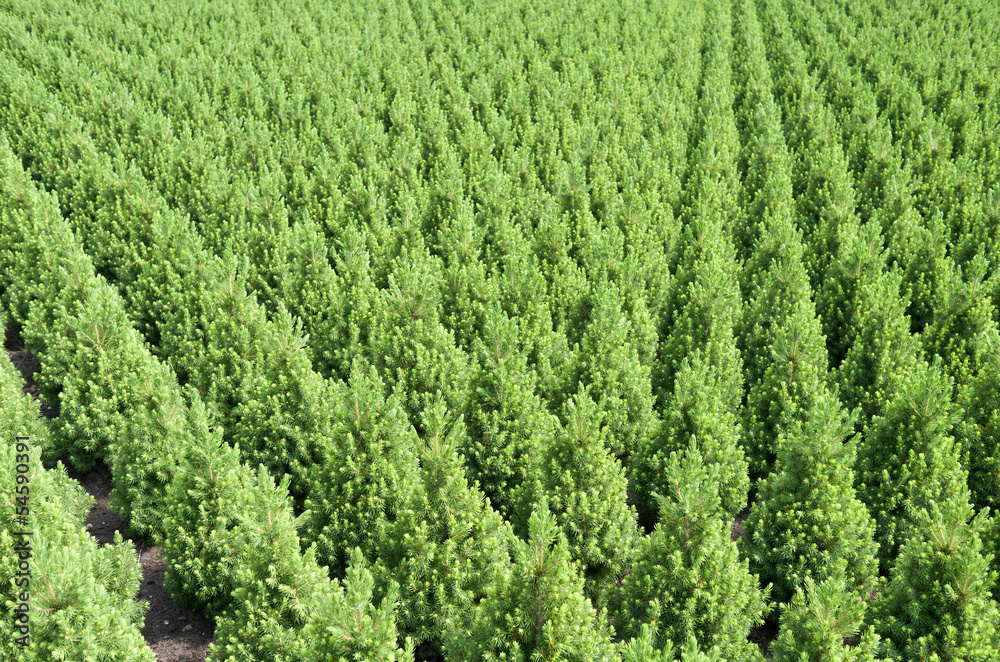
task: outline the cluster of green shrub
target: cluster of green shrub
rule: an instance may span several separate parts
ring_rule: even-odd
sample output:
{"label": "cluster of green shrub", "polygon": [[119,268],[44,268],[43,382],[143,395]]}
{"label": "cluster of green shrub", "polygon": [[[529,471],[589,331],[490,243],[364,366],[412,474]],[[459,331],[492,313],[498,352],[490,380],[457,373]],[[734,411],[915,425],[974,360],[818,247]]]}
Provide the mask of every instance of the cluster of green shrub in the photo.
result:
{"label": "cluster of green shrub", "polygon": [[[76,0],[53,0],[43,14],[31,0],[12,0],[2,14],[0,134],[3,148],[0,300],[41,362],[40,396],[61,406],[41,460],[64,459],[83,471],[102,459],[114,474],[113,505],[134,530],[162,544],[175,599],[217,620],[215,659],[596,659],[759,659],[746,636],[766,619],[781,628],[772,653],[781,659],[989,659],[998,646],[996,573],[1000,366],[995,79],[998,22],[980,1],[940,2],[848,5],[836,0],[737,0],[720,4],[589,2],[575,8],[513,0],[473,8],[458,0],[328,3],[162,2],[97,13]],[[733,518],[746,521],[739,541],[729,535]]]}

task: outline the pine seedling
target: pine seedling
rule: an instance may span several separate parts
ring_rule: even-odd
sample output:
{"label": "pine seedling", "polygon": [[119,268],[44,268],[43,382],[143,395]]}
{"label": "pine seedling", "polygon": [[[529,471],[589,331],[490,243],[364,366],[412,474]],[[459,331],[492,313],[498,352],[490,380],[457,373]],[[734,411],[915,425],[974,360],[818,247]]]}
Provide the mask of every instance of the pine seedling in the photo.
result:
{"label": "pine seedling", "polygon": [[[857,593],[846,579],[843,568],[839,567],[821,581],[809,576],[797,587],[790,601],[782,610],[778,640],[772,646],[774,662],[868,662],[879,658],[882,646],[873,626],[864,627],[868,601]],[[858,638],[858,642],[849,646],[844,642],[850,638]]]}
{"label": "pine seedling", "polygon": [[526,539],[530,515],[544,498],[560,528],[566,535],[571,557],[581,565],[585,581],[585,594],[597,606],[602,605],[604,593],[630,564],[639,535],[635,510],[627,504],[627,482],[622,466],[610,451],[610,430],[604,422],[604,409],[592,400],[582,386],[577,394],[565,404],[563,416],[566,421],[556,436],[543,442],[530,458],[526,481],[518,490],[519,511],[514,530]]}
{"label": "pine seedling", "polygon": [[990,593],[997,580],[997,573],[989,569],[989,560],[984,552],[982,539],[987,525],[987,514],[985,510],[975,514],[968,500],[968,491],[961,489],[917,512],[913,533],[904,544],[894,565],[886,594],[872,607],[871,618],[877,631],[886,642],[886,655],[895,659],[977,661],[994,660],[1000,645],[1000,612]]}
{"label": "pine seedling", "polygon": [[701,647],[718,646],[725,660],[756,659],[760,651],[746,640],[750,628],[761,623],[769,610],[765,600],[770,589],[760,590],[756,576],[749,573],[746,561],[741,561],[736,543],[731,540],[729,518],[721,509],[718,488],[721,472],[719,465],[706,462],[693,440],[688,449],[670,454],[665,467],[669,490],[660,500],[660,517],[654,532],[641,542],[631,574],[624,578],[620,591],[613,597],[611,613],[619,637],[632,637],[640,634],[644,624],[653,624],[658,633],[658,647],[669,641],[687,641],[693,634]]}
{"label": "pine seedling", "polygon": [[583,581],[577,564],[572,561],[566,539],[543,500],[529,522],[529,537],[527,541],[512,539],[513,567],[492,589],[478,607],[471,629],[465,630],[452,623],[446,636],[445,653],[448,659],[479,661],[558,662],[611,661],[617,659],[605,613],[596,612],[583,593]]}
{"label": "pine seedling", "polygon": [[856,450],[850,415],[842,410],[834,395],[824,390],[801,422],[797,421],[779,436],[775,472],[762,481],[756,501],[744,526],[744,551],[750,562],[750,571],[759,575],[762,582],[773,584],[772,597],[778,603],[787,602],[806,577],[822,582],[839,566],[845,571],[848,590],[854,595],[867,596],[874,586],[878,568],[874,536],[875,524],[862,502],[855,497],[853,468]]}

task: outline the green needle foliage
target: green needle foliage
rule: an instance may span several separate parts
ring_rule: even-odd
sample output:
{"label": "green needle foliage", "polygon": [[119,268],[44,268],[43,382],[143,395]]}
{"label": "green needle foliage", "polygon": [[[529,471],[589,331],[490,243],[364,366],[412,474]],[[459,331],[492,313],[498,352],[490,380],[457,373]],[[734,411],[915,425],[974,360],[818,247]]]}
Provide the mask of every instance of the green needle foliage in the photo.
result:
{"label": "green needle foliage", "polygon": [[[811,288],[802,260],[802,239],[790,216],[790,211],[778,216],[770,217],[762,227],[745,270],[750,274],[747,299],[736,337],[741,350],[748,384],[753,385],[762,379],[771,360],[770,347],[777,329],[804,304],[811,306]],[[826,358],[824,350],[822,368],[826,368]]]}
{"label": "green needle foliage", "polygon": [[660,403],[666,402],[684,360],[696,351],[701,351],[716,370],[721,381],[726,409],[735,414],[742,398],[743,382],[741,359],[733,339],[734,326],[739,319],[742,305],[736,275],[736,265],[733,247],[720,219],[710,216],[699,216],[685,228],[681,243],[685,248],[673,287],[672,301],[663,320],[664,333],[659,353],[659,363],[653,374],[654,386]]}
{"label": "green needle foliage", "polygon": [[[52,660],[106,660],[110,662],[152,662],[155,658],[140,632],[149,604],[135,600],[142,578],[133,543],[116,532],[113,543],[102,546],[82,526],[94,501],[77,482],[69,478],[61,462],[53,469],[44,469],[40,456],[43,449],[50,448],[50,432],[38,412],[38,401],[22,392],[25,383],[5,355],[0,358],[0,494],[3,500],[0,519],[0,661],[45,662]],[[29,607],[27,630],[20,630],[18,607],[24,603]],[[30,545],[27,574],[21,565],[24,542]],[[6,329],[6,316],[0,311],[0,328]],[[25,447],[18,448],[18,436],[26,438]],[[17,640],[23,637],[28,646],[22,647]],[[18,471],[19,465],[26,465],[27,472]],[[27,530],[31,536],[17,535]]]}
{"label": "green needle foliage", "polygon": [[842,399],[848,408],[860,407],[862,424],[885,412],[890,399],[904,391],[901,384],[907,372],[921,357],[918,337],[911,335],[909,320],[905,313],[907,302],[901,291],[901,272],[896,271],[876,273],[858,286],[854,320],[855,334],[846,357],[836,373]]}
{"label": "green needle foliage", "polygon": [[621,645],[621,656],[622,662],[670,662],[674,660],[681,662],[723,662],[727,659],[722,654],[717,645],[705,653],[699,648],[697,640],[694,635],[690,635],[684,645],[679,650],[675,650],[672,642],[667,642],[661,647],[657,647],[653,628],[647,624],[643,626],[642,630],[639,636]]}
{"label": "green needle foliage", "polygon": [[948,232],[940,211],[927,219],[922,218],[915,210],[908,209],[895,219],[887,233],[888,245],[888,261],[898,267],[902,275],[902,286],[908,302],[907,312],[914,332],[922,332],[935,316],[940,318],[938,297],[941,290],[952,277],[955,266],[952,260],[947,254]]}
{"label": "green needle foliage", "polygon": [[956,437],[961,445],[963,456],[969,472],[968,483],[976,509],[989,507],[994,514],[1000,511],[1000,339],[994,338],[987,356],[986,362],[976,377],[962,387],[959,393],[958,403],[966,414],[956,427]]}
{"label": "green needle foliage", "polygon": [[886,571],[912,528],[915,514],[935,501],[940,503],[953,494],[966,491],[967,471],[961,461],[960,449],[950,434],[957,417],[951,398],[952,386],[942,372],[938,361],[933,366],[920,361],[898,377],[898,387],[883,414],[873,418],[865,428],[858,451],[857,474],[857,492],[876,520],[876,540],[879,544],[880,566]]}
{"label": "green needle foliage", "polygon": [[617,659],[616,648],[611,641],[611,631],[604,612],[597,613],[583,593],[584,583],[577,564],[571,558],[567,541],[543,499],[529,521],[529,537],[527,541],[511,539],[514,564],[491,589],[478,608],[471,628],[466,629],[456,622],[449,623],[445,644],[446,659],[474,662],[483,661],[534,662],[609,661]]}
{"label": "green needle foliage", "polygon": [[860,328],[861,291],[865,284],[879,279],[885,264],[886,253],[880,228],[877,223],[868,223],[859,228],[849,224],[844,226],[836,257],[827,268],[821,286],[816,289],[816,309],[823,322],[823,334],[826,339],[831,369],[839,367],[854,343]]}
{"label": "green needle foliage", "polygon": [[378,321],[371,332],[370,362],[377,367],[384,382],[391,385],[411,421],[418,422],[423,408],[431,404],[439,391],[443,393],[450,408],[457,409],[462,405],[468,389],[469,372],[468,357],[456,344],[452,333],[439,322],[442,265],[423,250],[405,252],[392,262],[393,269],[388,278],[388,287],[380,293]]}
{"label": "green needle foliage", "polygon": [[780,434],[791,425],[804,421],[826,391],[826,351],[812,303],[806,298],[798,301],[786,316],[770,319],[767,346],[770,352],[770,360],[760,365],[766,366],[758,380],[751,384],[744,416],[746,433],[745,444],[751,478],[757,479],[765,477],[773,471]]}
{"label": "green needle foliage", "polygon": [[871,614],[876,629],[886,642],[888,657],[909,660],[928,660],[981,661],[994,660],[1000,647],[1000,609],[990,595],[998,574],[989,569],[989,560],[983,549],[982,539],[988,524],[985,510],[975,514],[968,500],[968,491],[963,489],[920,510],[916,517],[914,532],[903,546],[892,570],[892,577],[885,595],[874,604]]}
{"label": "green needle foliage", "polygon": [[454,622],[468,625],[476,605],[507,569],[509,562],[509,527],[493,509],[476,484],[468,483],[462,459],[457,450],[466,438],[464,423],[449,414],[441,397],[424,414],[425,435],[419,446],[420,467],[414,480],[410,481],[394,521],[387,522],[379,529],[375,546],[377,557],[373,570],[381,591],[393,582],[398,586],[399,601],[396,618],[400,631],[420,642],[441,642],[445,617],[450,616]]}
{"label": "green needle foliage", "polygon": [[730,392],[706,353],[695,351],[692,356],[683,360],[663,415],[663,420],[659,433],[640,446],[630,459],[630,489],[634,493],[642,521],[654,523],[658,509],[652,494],[669,494],[673,488],[667,465],[673,451],[683,452],[695,439],[705,462],[719,466],[719,484],[716,488],[720,496],[722,512],[730,518],[745,508],[749,488],[748,465],[740,442],[740,428],[736,416],[728,406]]}
{"label": "green needle foliage", "polygon": [[298,662],[411,662],[415,658],[413,641],[407,638],[405,648],[399,648],[395,613],[398,603],[398,592],[396,584],[391,584],[377,607],[373,604],[374,577],[358,547],[351,552],[342,588],[334,588],[319,595],[312,606],[309,620],[297,634],[295,654],[290,658]]}
{"label": "green needle foliage", "polygon": [[996,356],[997,324],[997,312],[989,295],[1000,281],[995,276],[988,277],[988,265],[982,254],[977,254],[963,267],[953,267],[953,273],[939,282],[935,295],[933,316],[921,335],[922,344],[929,361],[935,355],[941,356],[945,368],[956,384],[964,385],[974,380],[981,370]]}
{"label": "green needle foliage", "polygon": [[633,329],[625,313],[621,294],[613,284],[604,282],[596,286],[591,298],[590,321],[575,352],[575,366],[568,384],[585,386],[591,398],[602,405],[610,434],[607,440],[617,458],[627,458],[640,444],[645,443],[655,426],[649,367],[641,364],[637,351],[630,341]]}
{"label": "green needle foliage", "polygon": [[164,513],[164,526],[167,534],[162,545],[164,557],[171,562],[163,583],[176,602],[189,609],[199,611],[212,618],[221,615],[231,602],[232,583],[222,579],[230,576],[235,560],[232,555],[235,534],[233,530],[237,525],[236,513],[245,488],[246,475],[240,472],[239,452],[225,444],[220,428],[209,430],[205,407],[195,405],[190,411],[192,440],[185,449],[175,476],[167,493],[167,507]]}
{"label": "green needle foliage", "polygon": [[517,321],[509,318],[500,310],[492,310],[488,316],[483,336],[475,344],[479,367],[470,384],[470,392],[465,411],[469,434],[462,449],[470,478],[479,485],[495,508],[508,520],[513,516],[515,505],[513,501],[514,489],[525,480],[523,458],[544,439],[555,433],[557,421],[534,391],[536,374],[528,368],[518,339],[519,329]]}
{"label": "green needle foliage", "polygon": [[529,458],[525,482],[518,490],[519,511],[514,530],[525,539],[528,534],[530,517],[544,498],[568,542],[571,557],[581,565],[585,581],[585,593],[595,605],[602,605],[604,593],[630,564],[639,535],[635,511],[627,502],[627,483],[622,466],[610,451],[610,429],[604,422],[604,408],[594,402],[581,386],[580,391],[565,404],[563,417],[567,421],[558,434],[543,442]]}
{"label": "green needle foliage", "polygon": [[[862,632],[868,600],[857,594],[845,579],[845,574],[841,566],[820,582],[809,576],[797,587],[791,601],[782,609],[779,636],[772,646],[774,662],[867,662],[878,659],[882,646],[873,626],[869,626]],[[852,645],[845,645],[845,639],[859,637],[859,641]]]}
{"label": "green needle foliage", "polygon": [[866,598],[874,587],[878,570],[873,520],[854,493],[852,468],[855,460],[855,443],[850,416],[841,409],[835,397],[825,390],[807,414],[805,423],[797,422],[779,437],[775,472],[761,483],[756,501],[744,528],[745,553],[750,561],[750,570],[772,585],[772,599],[785,604],[808,576],[821,583],[837,568],[844,568],[849,593]]}
{"label": "green needle foliage", "polygon": [[718,646],[726,660],[756,660],[760,650],[746,639],[750,628],[761,623],[769,610],[766,599],[769,588],[763,591],[758,587],[758,578],[748,571],[747,562],[740,560],[736,543],[731,538],[729,517],[721,509],[718,488],[721,473],[719,465],[707,463],[694,442],[685,451],[671,453],[665,467],[669,490],[660,501],[660,516],[654,532],[640,543],[635,564],[612,601],[613,622],[620,637],[633,637],[641,634],[643,625],[652,624],[658,633],[658,647],[669,641],[687,641],[693,634],[701,647]]}
{"label": "green needle foliage", "polygon": [[416,472],[417,435],[404,414],[399,398],[395,394],[385,397],[383,384],[374,368],[364,369],[360,361],[355,361],[348,384],[336,386],[331,394],[333,423],[330,442],[318,451],[319,456],[305,477],[311,484],[304,506],[310,513],[303,537],[317,544],[317,555],[323,565],[327,565],[334,576],[342,576],[350,549],[359,545],[366,554],[371,552],[381,522],[393,519],[401,501],[404,486]]}

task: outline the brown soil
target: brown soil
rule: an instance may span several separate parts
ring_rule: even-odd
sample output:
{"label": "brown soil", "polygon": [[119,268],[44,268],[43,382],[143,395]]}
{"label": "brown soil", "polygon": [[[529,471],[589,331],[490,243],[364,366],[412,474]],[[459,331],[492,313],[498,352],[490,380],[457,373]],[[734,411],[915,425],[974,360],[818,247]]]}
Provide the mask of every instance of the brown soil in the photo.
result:
{"label": "brown soil", "polygon": [[123,521],[109,506],[108,496],[113,486],[110,472],[102,462],[86,473],[81,473],[68,466],[67,471],[70,477],[80,482],[86,491],[94,497],[95,503],[86,521],[86,526],[91,534],[102,545],[112,542],[116,531],[120,531],[124,538],[132,540],[137,551],[143,578],[137,599],[150,602],[142,633],[159,662],[203,662],[207,659],[209,644],[213,641],[214,624],[201,615],[189,611],[178,606],[163,586],[166,563],[159,554],[159,547],[152,546],[142,537],[125,535],[126,527]]}
{"label": "brown soil", "polygon": [[[94,497],[95,501],[84,525],[101,546],[112,542],[116,531],[134,543],[143,577],[137,599],[147,601],[149,605],[142,633],[158,662],[205,662],[214,632],[214,624],[203,616],[177,606],[163,585],[166,563],[159,554],[159,547],[151,546],[143,537],[125,536],[126,525],[109,506],[109,495],[113,486],[109,469],[101,462],[91,470],[83,474],[68,466],[66,472]],[[33,376],[39,369],[39,365],[24,346],[16,329],[11,326],[6,329],[5,346],[8,356],[25,380],[24,392],[38,398],[38,391]],[[49,418],[58,416],[58,407],[40,403],[41,414]]]}
{"label": "brown soil", "polygon": [[[39,365],[35,359],[25,347],[15,326],[9,325],[5,331],[5,341],[4,345],[9,359],[20,373],[25,383],[23,392],[37,398],[39,397],[37,385],[33,375],[39,371]],[[45,403],[40,403],[40,411],[41,415],[51,419],[58,415],[58,409]]]}

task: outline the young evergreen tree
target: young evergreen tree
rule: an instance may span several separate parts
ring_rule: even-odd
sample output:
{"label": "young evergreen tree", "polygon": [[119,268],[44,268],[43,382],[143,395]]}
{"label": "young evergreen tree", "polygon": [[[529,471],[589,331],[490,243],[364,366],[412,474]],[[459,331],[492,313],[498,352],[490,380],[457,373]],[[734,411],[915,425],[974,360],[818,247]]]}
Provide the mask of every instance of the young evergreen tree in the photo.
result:
{"label": "young evergreen tree", "polygon": [[182,450],[178,469],[167,493],[166,506],[163,516],[166,535],[162,543],[163,556],[170,564],[164,579],[164,586],[178,604],[214,618],[222,614],[231,602],[232,583],[220,579],[230,576],[235,560],[232,555],[237,517],[244,488],[245,476],[241,474],[239,451],[228,446],[222,439],[222,429],[210,429],[207,410],[200,400],[194,400],[189,411],[187,424],[192,437]]}
{"label": "young evergreen tree", "polygon": [[572,559],[581,566],[585,582],[584,593],[599,609],[604,603],[604,593],[630,564],[639,537],[635,509],[627,504],[627,481],[621,465],[611,452],[609,427],[604,424],[604,409],[592,400],[582,386],[577,394],[565,404],[563,416],[566,421],[557,435],[542,442],[528,458],[525,483],[517,488],[518,513],[515,519],[515,532],[527,539],[530,516],[544,499],[566,537]]}
{"label": "young evergreen tree", "polygon": [[318,457],[304,477],[311,482],[304,506],[310,513],[303,537],[317,544],[317,553],[321,563],[329,567],[334,576],[341,576],[346,565],[348,551],[356,546],[370,554],[380,522],[393,519],[403,493],[403,486],[415,476],[417,436],[402,410],[401,403],[396,395],[384,396],[382,381],[373,367],[363,368],[359,360],[354,364],[349,384],[337,384],[331,393],[333,425],[330,444],[318,449]]}
{"label": "young evergreen tree", "polygon": [[947,254],[949,234],[940,211],[929,219],[924,219],[913,209],[909,209],[895,219],[887,235],[889,263],[897,266],[902,274],[902,285],[908,303],[906,311],[910,319],[912,330],[916,333],[922,332],[935,316],[935,310],[938,306],[938,292],[951,277],[955,266]]}
{"label": "young evergreen tree", "polygon": [[734,327],[740,316],[741,305],[736,273],[734,250],[720,220],[710,216],[699,216],[684,229],[683,244],[684,250],[673,287],[671,300],[661,324],[662,338],[658,363],[653,372],[654,391],[660,404],[668,401],[682,362],[696,350],[700,350],[717,373],[724,396],[722,402],[728,412],[735,414],[742,400],[743,382],[741,359],[733,338]]}
{"label": "young evergreen tree", "polygon": [[962,488],[928,505],[917,513],[914,532],[903,546],[892,570],[892,577],[885,594],[872,608],[871,619],[876,629],[886,642],[887,656],[896,659],[982,661],[993,660],[1000,649],[1000,609],[989,593],[998,579],[996,572],[989,569],[989,560],[984,554],[982,538],[987,524],[986,510],[975,514],[968,500],[968,492]]}
{"label": "young evergreen tree", "polygon": [[[321,338],[310,338],[313,347],[317,344],[326,350],[313,351],[318,369],[328,366],[333,373],[344,381],[349,379],[353,360],[370,346],[375,320],[379,317],[382,298],[377,287],[366,242],[370,235],[347,223],[329,243],[337,249],[329,256],[338,277],[341,296],[335,301],[336,306],[328,312],[328,321],[334,327],[324,332],[329,334]],[[294,296],[305,296],[299,293]]]}
{"label": "young evergreen tree", "polygon": [[[491,271],[488,283],[490,304],[484,312],[483,326],[477,336],[485,337],[486,320],[491,316],[490,307],[497,302],[508,318],[516,320],[520,334],[519,339],[529,367],[535,372],[537,379],[536,392],[548,402],[558,402],[567,390],[572,366],[571,354],[564,328],[557,329],[553,321],[554,311],[549,308],[547,297],[547,284],[540,270],[537,257],[532,254],[530,244],[520,227],[514,226],[510,220],[502,217],[488,219],[493,231],[484,250],[484,258]],[[470,354],[475,356],[475,337],[470,342]]]}
{"label": "young evergreen tree", "polygon": [[855,335],[846,357],[836,373],[842,399],[848,408],[860,407],[862,425],[886,411],[889,400],[904,392],[900,386],[909,369],[920,360],[919,338],[911,335],[909,321],[905,313],[908,300],[901,293],[901,273],[896,271],[885,273],[875,273],[870,280],[861,283],[856,293]]}
{"label": "young evergreen tree", "polygon": [[439,397],[424,415],[425,435],[419,447],[420,466],[415,480],[408,483],[395,520],[384,522],[378,531],[374,551],[376,561],[372,570],[380,591],[394,582],[399,587],[396,620],[399,630],[416,641],[441,644],[446,614],[456,623],[468,626],[475,607],[509,566],[509,527],[493,509],[475,484],[468,484],[461,456],[456,452],[466,438],[464,423],[449,414],[443,398]]}
{"label": "young evergreen tree", "polygon": [[470,384],[470,391],[465,411],[469,434],[461,450],[465,456],[470,479],[478,483],[495,508],[507,519],[513,517],[515,505],[512,499],[515,488],[524,481],[524,456],[544,439],[554,435],[558,422],[535,392],[535,373],[528,368],[518,337],[519,324],[500,310],[494,308],[488,315],[483,337],[475,342],[479,367]]}
{"label": "young evergreen tree", "polygon": [[672,394],[666,404],[660,431],[639,447],[630,458],[630,490],[634,493],[641,522],[651,527],[659,511],[653,494],[671,494],[672,484],[667,466],[672,452],[684,452],[694,439],[705,462],[719,467],[719,483],[716,489],[720,498],[723,517],[733,517],[746,506],[749,487],[747,460],[739,443],[740,429],[735,415],[728,406],[731,394],[707,354],[696,350],[692,356],[684,359],[676,376]]}
{"label": "young evergreen tree", "polygon": [[325,376],[348,380],[350,373],[350,357],[359,353],[368,344],[372,309],[377,297],[368,272],[367,257],[352,242],[358,239],[349,233],[341,237],[339,250],[331,251],[331,245],[318,223],[305,212],[305,218],[297,219],[291,227],[277,236],[270,261],[274,274],[272,288],[274,301],[268,308],[276,307],[279,301],[303,321],[303,330],[309,337],[306,349],[315,370]]}
{"label": "young evergreen tree", "polygon": [[800,233],[793,223],[789,213],[766,220],[744,270],[749,274],[746,304],[736,330],[737,343],[742,353],[748,385],[757,384],[771,361],[770,348],[776,330],[802,301],[811,301],[811,287],[802,262],[802,246]]}
{"label": "young evergreen tree", "polygon": [[471,203],[461,204],[459,214],[442,220],[437,232],[437,241],[432,251],[444,260],[441,299],[441,322],[453,332],[458,347],[471,354],[474,340],[481,334],[489,304],[498,298],[496,287],[487,277],[486,265],[481,258],[485,229],[478,224],[473,212]]}
{"label": "young evergreen tree", "polygon": [[[648,367],[643,365],[630,341],[631,325],[624,311],[620,292],[613,283],[603,282],[595,285],[589,302],[590,306],[589,321],[580,344],[574,353],[574,365],[568,385],[575,389],[579,385],[585,386],[593,401],[601,403],[605,413],[604,419],[610,434],[607,440],[614,454],[620,459],[627,458],[638,445],[645,443],[655,426],[652,394]],[[572,395],[571,391],[559,400],[564,404]]]}
{"label": "young evergreen tree", "polygon": [[396,662],[412,662],[414,658],[413,641],[407,638],[405,648],[399,648],[395,611],[398,599],[396,584],[391,584],[377,607],[373,603],[375,580],[357,546],[351,552],[342,588],[336,587],[318,595],[311,606],[309,619],[297,634],[295,652],[290,658],[298,662],[341,662],[345,661]]}
{"label": "young evergreen tree", "polygon": [[978,510],[988,506],[994,514],[1000,511],[1000,340],[995,335],[986,353],[985,363],[975,377],[960,387],[958,403],[965,413],[956,426],[956,437],[961,445],[964,462],[969,472],[968,481],[972,502]]}
{"label": "young evergreen tree", "polygon": [[770,352],[770,359],[757,365],[765,368],[757,381],[751,384],[744,413],[745,445],[752,480],[763,478],[773,470],[780,432],[794,423],[803,421],[826,390],[826,349],[820,331],[820,324],[810,300],[806,297],[798,300],[787,314],[770,319],[768,331],[760,330],[771,338],[763,344]]}
{"label": "young evergreen tree", "polygon": [[236,508],[237,525],[230,531],[229,568],[216,582],[233,587],[230,594],[231,604],[216,620],[215,640],[210,649],[212,659],[229,662],[251,662],[264,659],[280,662],[295,660],[296,635],[309,621],[312,606],[318,595],[331,590],[327,569],[317,563],[314,543],[304,553],[298,532],[304,516],[295,516],[287,492],[289,477],[285,476],[277,485],[263,466],[258,465],[256,472],[250,472],[242,464]]}
{"label": "young evergreen tree", "polygon": [[[849,586],[842,568],[838,568],[822,581],[807,576],[782,611],[778,638],[772,646],[774,662],[868,662],[879,658],[882,648],[880,639],[871,625],[862,631],[864,625],[868,601]],[[858,644],[845,645],[845,639],[861,635]]]}
{"label": "young evergreen tree", "polygon": [[822,320],[831,369],[839,367],[853,345],[860,326],[860,292],[863,285],[877,279],[884,268],[886,257],[881,230],[875,222],[860,227],[845,225],[842,231],[837,254],[828,267],[820,287],[816,288],[816,309]]}
{"label": "young evergreen tree", "polygon": [[[100,546],[83,525],[94,501],[58,462],[54,469],[43,468],[42,454],[51,448],[49,429],[39,414],[39,401],[23,392],[24,382],[6,356],[0,356],[0,489],[5,504],[0,511],[0,642],[0,659],[4,662],[44,662],[57,659],[104,659],[115,662],[152,662],[155,657],[140,633],[149,603],[135,599],[142,580],[133,543],[116,532],[112,543]],[[0,328],[7,330],[6,315],[0,309]]]}
{"label": "young evergreen tree", "polygon": [[371,334],[370,360],[379,371],[384,383],[391,384],[410,420],[418,424],[424,407],[429,406],[438,392],[443,393],[450,408],[457,409],[461,407],[468,391],[469,361],[465,353],[456,346],[453,335],[440,322],[441,264],[422,249],[408,250],[392,261],[393,270],[388,277],[388,287],[380,293],[382,301],[378,308],[380,312]]}
{"label": "young evergreen tree", "polygon": [[901,366],[897,389],[882,414],[874,417],[864,430],[858,453],[857,476],[858,495],[875,519],[881,568],[886,569],[912,531],[914,515],[934,501],[941,503],[948,495],[966,490],[967,472],[961,461],[960,451],[950,434],[957,417],[951,399],[952,388],[949,379],[941,372],[939,362],[929,366],[921,360],[908,367]]}
{"label": "young evergreen tree", "polygon": [[731,539],[729,516],[722,512],[719,496],[720,465],[705,462],[694,441],[688,449],[670,454],[665,466],[669,492],[660,501],[660,518],[653,533],[641,541],[633,569],[612,599],[612,617],[619,637],[632,637],[641,634],[643,625],[651,624],[657,632],[657,646],[662,647],[666,641],[686,641],[693,634],[701,647],[718,646],[725,660],[757,660],[761,652],[746,639],[750,628],[761,623],[769,610],[765,600],[769,589],[761,590],[756,576],[749,573],[746,561],[741,561],[736,543]]}
{"label": "young evergreen tree", "polygon": [[617,658],[606,615],[595,611],[590,602],[583,594],[583,581],[576,563],[571,558],[567,541],[543,499],[529,521],[529,537],[527,541],[511,539],[514,564],[489,591],[487,596],[479,605],[471,628],[467,629],[455,622],[450,622],[445,641],[445,656],[451,660],[524,662],[604,660],[609,662]]}
{"label": "young evergreen tree", "polygon": [[854,595],[866,598],[874,586],[878,569],[873,520],[854,493],[852,469],[856,452],[851,417],[841,409],[835,396],[824,390],[804,417],[806,422],[797,421],[779,435],[775,472],[761,482],[757,499],[744,526],[744,552],[750,562],[750,570],[772,585],[772,598],[779,603],[786,603],[806,578],[821,582],[839,568],[845,573],[847,590]]}
{"label": "young evergreen tree", "polygon": [[941,356],[945,368],[959,388],[975,379],[981,370],[995,355],[994,344],[998,334],[995,308],[990,295],[1000,282],[995,275],[987,277],[989,266],[983,254],[977,254],[963,266],[956,266],[948,261],[951,271],[937,283],[931,318],[921,334],[921,340],[928,361],[935,355]]}

